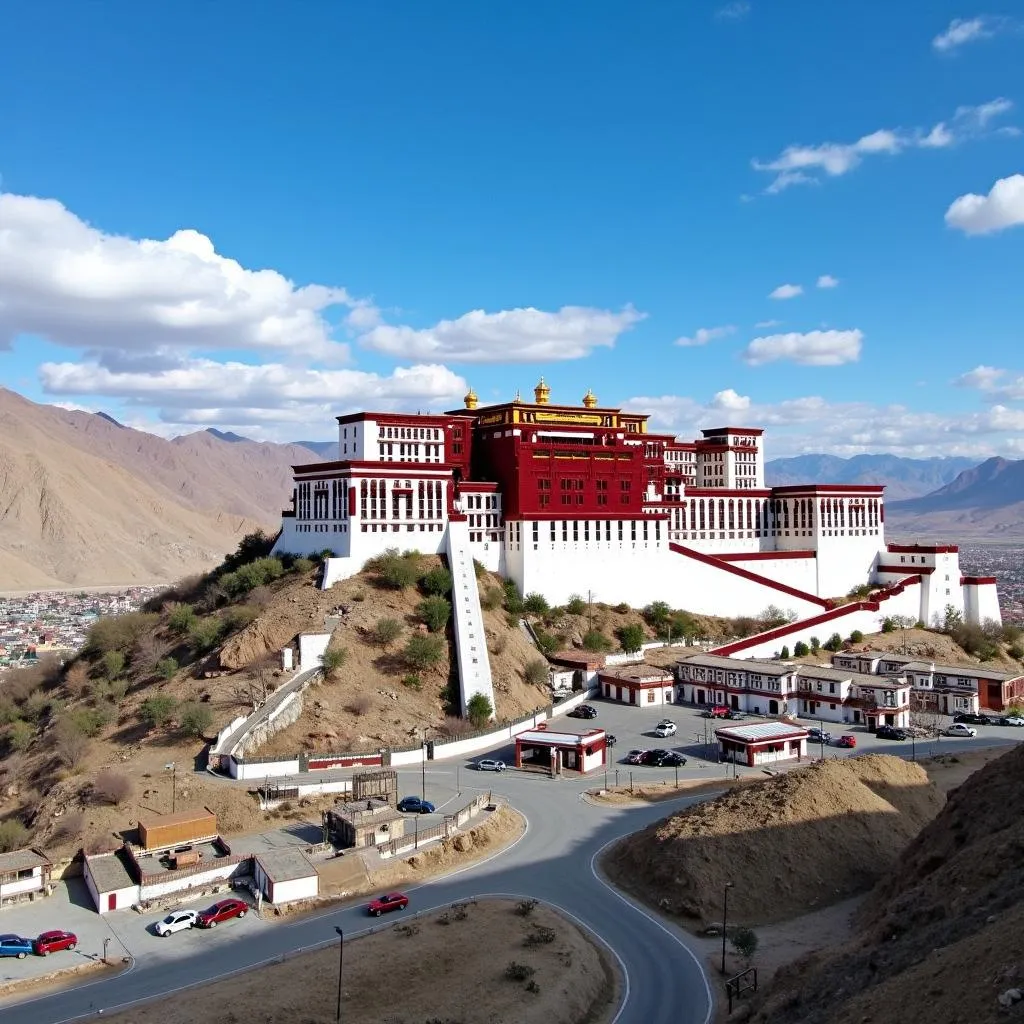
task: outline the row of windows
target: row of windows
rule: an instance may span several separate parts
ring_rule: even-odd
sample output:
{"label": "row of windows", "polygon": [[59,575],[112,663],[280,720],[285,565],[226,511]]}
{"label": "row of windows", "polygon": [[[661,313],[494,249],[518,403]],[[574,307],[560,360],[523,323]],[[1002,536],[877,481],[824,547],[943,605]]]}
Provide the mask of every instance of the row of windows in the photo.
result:
{"label": "row of windows", "polygon": [[394,461],[397,455],[398,461],[411,461],[442,462],[442,446],[438,444],[397,443],[397,445],[391,442],[379,442],[378,449],[380,460]]}
{"label": "row of windows", "polygon": [[389,439],[410,440],[440,440],[442,435],[441,430],[436,428],[408,427],[399,427],[385,426],[380,428],[379,435]]}
{"label": "row of windows", "polygon": [[414,492],[411,481],[397,481],[377,480],[360,480],[360,514],[363,519],[387,519],[390,505],[391,518],[413,518],[414,493],[417,499],[418,519],[441,519],[444,513],[443,485],[441,481],[418,481]]}
{"label": "row of windows", "polygon": [[[531,523],[532,543],[537,546],[542,541],[556,542],[583,541],[626,541],[650,540],[661,541],[661,521],[633,520],[626,522],[622,520],[574,520],[551,520],[545,525],[536,521]],[[519,523],[512,523],[509,528],[515,527],[513,539],[519,540]]]}

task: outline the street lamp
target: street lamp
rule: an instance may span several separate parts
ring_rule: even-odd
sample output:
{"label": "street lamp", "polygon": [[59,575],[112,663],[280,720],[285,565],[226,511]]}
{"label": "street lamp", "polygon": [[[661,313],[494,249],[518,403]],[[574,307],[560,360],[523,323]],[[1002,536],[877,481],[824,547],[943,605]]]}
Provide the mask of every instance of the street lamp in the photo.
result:
{"label": "street lamp", "polygon": [[424,729],[424,735],[421,741],[421,800],[425,802],[425,767],[427,755],[427,746]]}
{"label": "street lamp", "polygon": [[341,1024],[342,1016],[342,982],[343,960],[344,933],[341,927],[335,926],[335,930],[339,938],[339,965],[338,980],[337,1003],[336,1024]]}
{"label": "street lamp", "polygon": [[175,813],[176,803],[176,762],[172,762],[165,764],[164,769],[172,772],[172,814]]}
{"label": "street lamp", "polygon": [[728,892],[733,886],[733,882],[726,882],[724,888],[723,912],[722,939],[721,973],[724,974],[726,970],[726,947],[727,925],[727,914]]}

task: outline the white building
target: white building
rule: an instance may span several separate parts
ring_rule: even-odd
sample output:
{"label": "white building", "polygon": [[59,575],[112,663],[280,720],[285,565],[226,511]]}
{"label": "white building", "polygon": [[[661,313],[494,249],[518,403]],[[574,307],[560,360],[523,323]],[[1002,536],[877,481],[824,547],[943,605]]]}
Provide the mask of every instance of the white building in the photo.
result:
{"label": "white building", "polygon": [[721,761],[741,763],[751,767],[774,763],[785,760],[800,760],[807,755],[807,730],[781,722],[768,722],[747,725],[722,727],[715,730]]}
{"label": "white building", "polygon": [[257,854],[254,858],[254,875],[256,883],[267,902],[277,905],[317,897],[319,890],[319,876],[317,870],[301,851],[292,849],[283,849]]}
{"label": "white building", "polygon": [[15,900],[30,898],[37,893],[48,893],[52,866],[50,860],[39,850],[27,848],[0,854],[0,907]]}
{"label": "white building", "polygon": [[671,673],[656,667],[640,663],[602,669],[598,674],[598,683],[601,694],[606,698],[639,707],[653,708],[673,703],[674,679]]}
{"label": "white building", "polygon": [[516,746],[515,763],[516,768],[542,768],[558,775],[565,770],[584,774],[606,764],[607,752],[606,734],[603,729],[594,728],[578,733],[561,730],[549,730],[544,723],[534,729],[519,733],[515,739]]}

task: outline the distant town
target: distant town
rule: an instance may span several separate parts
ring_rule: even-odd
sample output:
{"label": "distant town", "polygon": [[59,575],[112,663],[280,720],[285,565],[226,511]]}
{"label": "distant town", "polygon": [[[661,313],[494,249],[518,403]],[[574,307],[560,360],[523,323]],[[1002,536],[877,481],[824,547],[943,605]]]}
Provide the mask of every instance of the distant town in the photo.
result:
{"label": "distant town", "polygon": [[974,546],[960,545],[961,569],[971,575],[996,576],[999,582],[999,593],[1001,610],[1004,622],[1024,624],[1024,546]]}
{"label": "distant town", "polygon": [[0,598],[0,668],[28,667],[45,655],[61,656],[77,651],[84,643],[90,627],[100,616],[119,614],[135,610],[162,588],[149,586],[128,588],[104,593],[88,593],[83,591],[41,592]]}

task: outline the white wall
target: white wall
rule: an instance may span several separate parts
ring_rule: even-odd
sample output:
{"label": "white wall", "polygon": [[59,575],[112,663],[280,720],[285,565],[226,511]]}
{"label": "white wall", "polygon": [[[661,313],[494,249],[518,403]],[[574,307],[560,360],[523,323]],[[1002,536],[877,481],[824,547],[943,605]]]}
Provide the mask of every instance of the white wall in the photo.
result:
{"label": "white wall", "polygon": [[[318,895],[319,889],[319,877],[315,872],[311,877],[281,881],[273,883],[273,904],[278,905],[298,900],[312,898]],[[263,889],[269,900],[269,885]]]}
{"label": "white wall", "polygon": [[37,867],[30,878],[12,880],[7,882],[0,883],[0,893],[4,899],[24,893],[42,890],[43,883],[41,872]]}
{"label": "white wall", "polygon": [[322,664],[322,657],[330,642],[331,634],[299,634],[299,672],[306,671],[318,667]]}
{"label": "white wall", "polygon": [[298,756],[271,762],[249,762],[241,763],[232,757],[230,761],[230,773],[232,777],[240,780],[261,779],[300,774]]}
{"label": "white wall", "polygon": [[156,899],[174,893],[186,893],[190,890],[200,888],[227,880],[236,874],[245,873],[241,863],[233,862],[201,872],[165,881],[140,885],[140,895],[142,899]]}

